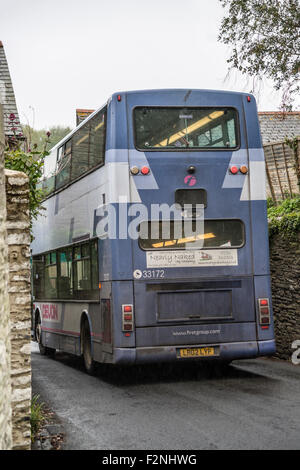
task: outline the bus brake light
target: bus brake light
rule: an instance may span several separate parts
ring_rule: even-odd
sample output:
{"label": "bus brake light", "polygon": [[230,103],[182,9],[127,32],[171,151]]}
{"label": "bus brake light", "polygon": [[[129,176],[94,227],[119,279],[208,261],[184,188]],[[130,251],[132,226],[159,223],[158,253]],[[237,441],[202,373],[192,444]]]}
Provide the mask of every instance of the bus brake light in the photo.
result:
{"label": "bus brake light", "polygon": [[122,330],[125,334],[125,332],[133,331],[133,305],[122,305]]}
{"label": "bus brake light", "polygon": [[150,173],[150,171],[149,167],[144,166],[143,168],[142,166],[141,173],[144,175],[146,175]]}
{"label": "bus brake light", "polygon": [[270,318],[269,299],[265,298],[261,298],[263,299],[258,299],[259,315],[259,321],[262,329],[266,329],[267,325],[269,325],[271,321]]}

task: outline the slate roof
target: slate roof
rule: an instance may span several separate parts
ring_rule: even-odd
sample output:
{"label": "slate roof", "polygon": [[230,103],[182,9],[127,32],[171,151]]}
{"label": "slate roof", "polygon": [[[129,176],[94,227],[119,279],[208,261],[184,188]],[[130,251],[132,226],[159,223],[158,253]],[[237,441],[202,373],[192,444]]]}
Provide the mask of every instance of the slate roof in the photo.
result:
{"label": "slate roof", "polygon": [[[22,133],[15,97],[12,83],[9,70],[7,61],[4,49],[2,42],[0,40],[0,101],[3,105],[4,123],[4,132],[6,140],[7,140],[15,135],[18,136],[18,134]],[[11,122],[10,117],[12,114],[15,115],[15,120]],[[15,127],[15,131],[11,129]],[[22,136],[22,140],[24,139]]]}
{"label": "slate roof", "polygon": [[283,113],[279,111],[277,112],[258,112],[261,133],[263,144],[274,142],[280,142],[284,141],[285,137],[292,138],[300,135],[300,111],[288,112]]}

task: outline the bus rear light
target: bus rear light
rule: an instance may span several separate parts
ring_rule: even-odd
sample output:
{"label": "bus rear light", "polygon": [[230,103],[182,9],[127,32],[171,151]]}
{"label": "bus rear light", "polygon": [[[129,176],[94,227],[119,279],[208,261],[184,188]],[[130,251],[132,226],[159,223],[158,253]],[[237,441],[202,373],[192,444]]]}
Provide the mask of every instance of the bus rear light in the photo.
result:
{"label": "bus rear light", "polygon": [[242,165],[239,170],[241,170],[239,171],[243,174],[247,174],[248,170],[248,167],[244,165]]}
{"label": "bus rear light", "polygon": [[121,95],[118,95],[117,97],[117,101],[120,102],[121,102],[121,98],[122,100]]}
{"label": "bus rear light", "polygon": [[233,174],[237,174],[239,170],[237,166],[233,166],[231,167],[230,168],[230,172]]}
{"label": "bus rear light", "polygon": [[142,166],[141,173],[144,175],[146,175],[150,173],[150,168],[145,166],[143,168]]}
{"label": "bus rear light", "polygon": [[133,175],[137,175],[139,172],[139,168],[136,166],[132,166],[130,170]]}
{"label": "bus rear light", "polygon": [[261,322],[262,324],[267,323],[269,324],[269,320],[270,320],[268,316],[263,317],[261,318]]}
{"label": "bus rear light", "polygon": [[133,331],[133,305],[122,305],[122,331],[124,332]]}
{"label": "bus rear light", "polygon": [[259,313],[259,321],[261,325],[261,328],[265,328],[265,326],[270,324],[270,318],[269,299],[267,298],[261,298],[263,299],[258,299]]}
{"label": "bus rear light", "polygon": [[263,315],[269,315],[269,308],[267,307],[262,308],[260,309],[260,313]]}
{"label": "bus rear light", "polygon": [[247,96],[247,101],[250,102],[251,102],[251,97],[249,96]]}

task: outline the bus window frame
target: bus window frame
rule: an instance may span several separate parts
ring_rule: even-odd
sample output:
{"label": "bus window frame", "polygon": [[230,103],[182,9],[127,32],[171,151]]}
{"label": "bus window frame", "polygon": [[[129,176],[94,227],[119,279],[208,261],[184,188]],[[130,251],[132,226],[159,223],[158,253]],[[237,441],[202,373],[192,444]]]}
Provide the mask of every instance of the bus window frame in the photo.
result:
{"label": "bus window frame", "polygon": [[[72,162],[72,158],[71,156],[70,171],[70,178],[69,182],[59,188],[56,189],[56,174],[53,176],[55,177],[54,182],[54,186],[55,190],[45,196],[42,201],[44,201],[64,190],[81,179],[85,177],[96,170],[104,166],[106,162],[105,156],[106,157],[107,133],[108,104],[105,104],[94,116],[89,119],[92,120],[97,114],[101,114],[101,112],[105,111],[104,135],[104,157],[103,162],[93,167],[75,179],[71,181]],[[56,166],[58,159],[58,152],[60,148],[63,148],[68,141],[71,140],[76,132],[75,128],[73,134],[69,136],[69,138],[64,141],[56,150]],[[73,142],[71,142],[72,147],[71,148],[73,152]],[[39,181],[42,183],[44,180]]]}
{"label": "bus window frame", "polygon": [[[222,152],[227,151],[231,152],[239,150],[241,147],[241,130],[240,132],[241,125],[240,114],[238,108],[234,106],[179,106],[175,105],[169,106],[167,105],[163,106],[159,106],[137,105],[132,108],[132,115],[131,113],[132,122],[134,146],[137,151],[144,152]],[[210,109],[214,108],[221,109],[232,109],[236,112],[237,118],[235,121],[234,119],[237,144],[237,147],[211,147],[207,148],[201,147],[179,147],[169,148],[160,147],[156,149],[152,147],[148,148],[141,148],[137,146],[136,133],[136,129],[134,117],[134,113],[135,109],[140,108],[161,108],[163,109],[168,108],[179,109],[186,108],[197,109],[195,108],[204,109]]]}
{"label": "bus window frame", "polygon": [[[47,266],[55,265],[51,264],[46,265],[46,256],[50,253],[50,260],[52,252],[56,254],[56,261],[57,273],[56,280],[58,281],[60,274],[60,265],[59,256],[61,251],[71,248],[72,252],[72,276],[74,276],[73,268],[74,258],[74,249],[76,246],[80,246],[86,243],[89,244],[89,257],[85,257],[84,259],[92,259],[92,254],[91,245],[97,240],[97,265],[98,285],[99,283],[99,274],[100,274],[98,261],[99,253],[99,243],[98,245],[99,237],[93,237],[73,243],[70,243],[45,252],[34,254],[32,258],[34,264],[34,257],[42,256],[44,260],[44,273]],[[51,302],[64,303],[69,302],[84,303],[100,303],[100,291],[99,293],[99,298],[95,299],[62,299],[58,297],[54,298],[47,298],[45,295],[43,299],[38,299],[35,297],[35,302]],[[90,262],[90,266],[91,286],[93,286],[92,262]],[[43,288],[45,288],[45,276],[44,274],[43,284]],[[57,293],[59,296],[59,288],[57,285]],[[72,282],[72,290],[74,285]],[[78,261],[84,258],[80,258]]]}
{"label": "bus window frame", "polygon": [[[71,138],[65,141],[61,146],[57,148],[56,164],[55,177],[54,185],[55,189],[55,192],[68,185],[71,181],[72,167],[72,163],[73,145],[72,136]],[[57,177],[59,173],[57,173],[57,170],[59,162],[63,160],[66,156],[63,154],[65,154],[66,146],[70,141],[70,161],[69,174],[69,178],[68,182],[64,184],[60,187],[56,188]],[[59,152],[61,149],[61,155],[59,159]]]}
{"label": "bus window frame", "polygon": [[[246,229],[245,224],[242,219],[238,218],[233,218],[219,219],[213,218],[215,219],[204,219],[204,221],[219,221],[217,220],[224,221],[237,221],[241,222],[243,239],[243,244],[239,246],[228,246],[212,247],[194,248],[197,250],[222,250],[227,249],[225,250],[234,249],[239,250],[245,246],[246,244]],[[185,248],[175,248],[177,247],[168,248],[164,247],[160,248],[143,248],[140,243],[141,238],[139,236],[138,238],[138,245],[140,249],[146,252],[149,251],[170,251],[174,250],[179,251],[187,251],[187,249]],[[157,220],[153,221],[149,220],[145,220],[140,223],[139,227],[144,222],[163,222],[163,220]],[[176,221],[176,219],[172,219],[171,221]],[[183,218],[182,221],[184,220]],[[188,248],[191,249],[193,248]]]}

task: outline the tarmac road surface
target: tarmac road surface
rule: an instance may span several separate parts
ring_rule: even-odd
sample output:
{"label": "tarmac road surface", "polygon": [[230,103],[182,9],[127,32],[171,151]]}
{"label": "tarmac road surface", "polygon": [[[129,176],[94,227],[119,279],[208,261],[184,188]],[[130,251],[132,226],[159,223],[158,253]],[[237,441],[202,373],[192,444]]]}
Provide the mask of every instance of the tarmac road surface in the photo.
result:
{"label": "tarmac road surface", "polygon": [[223,373],[193,364],[157,365],[104,370],[100,369],[94,378],[85,373],[80,359],[57,351],[55,358],[40,355],[36,343],[32,343],[32,373],[33,394],[38,394],[54,411],[63,425],[66,435],[63,449],[134,450],[138,449],[155,450],[243,449],[300,449],[300,366],[274,359],[263,359],[236,361]]}

